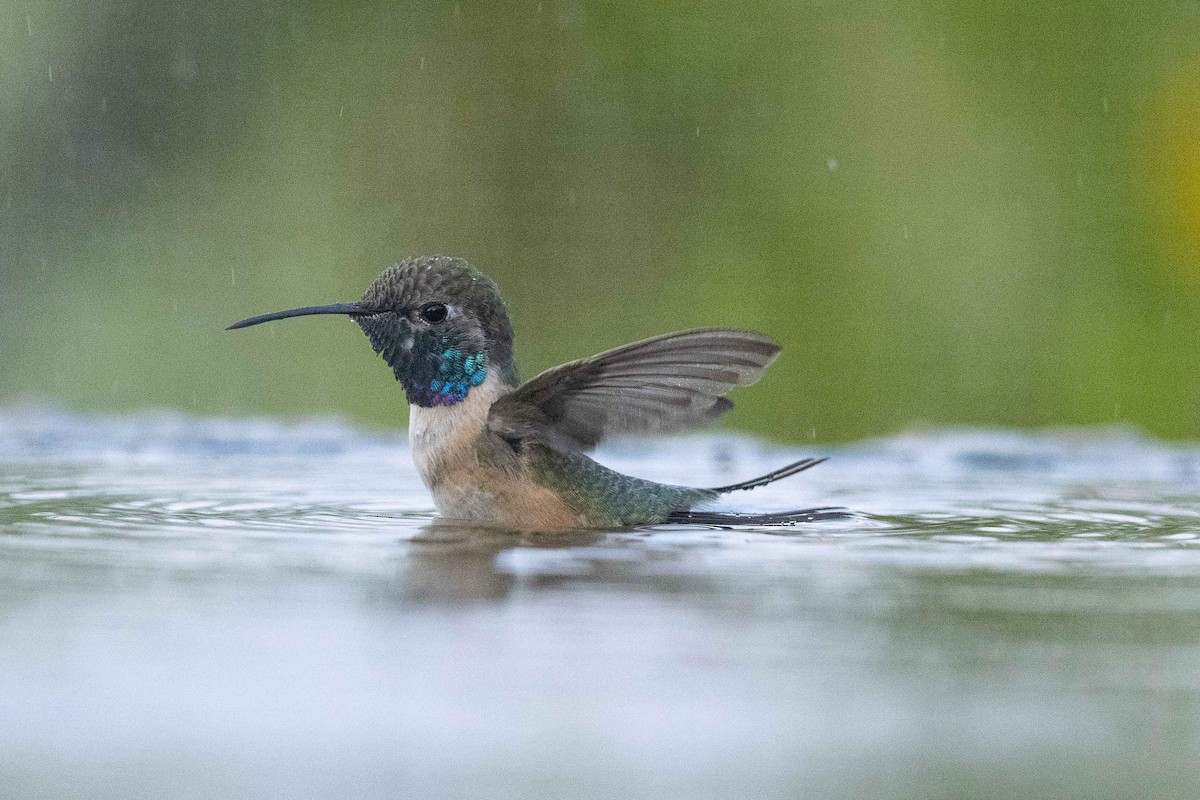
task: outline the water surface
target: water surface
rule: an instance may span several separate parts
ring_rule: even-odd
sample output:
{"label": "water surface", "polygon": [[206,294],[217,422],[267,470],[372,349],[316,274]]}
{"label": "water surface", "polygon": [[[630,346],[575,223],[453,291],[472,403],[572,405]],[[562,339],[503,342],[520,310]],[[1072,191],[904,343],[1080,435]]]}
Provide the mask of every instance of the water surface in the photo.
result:
{"label": "water surface", "polygon": [[728,499],[731,511],[841,505],[859,512],[853,519],[774,529],[673,528],[527,536],[437,525],[400,433],[357,428],[337,421],[205,420],[165,413],[92,417],[32,406],[0,410],[0,795],[27,797],[433,797],[1200,797],[1200,447],[1165,444],[1122,429],[1030,433],[987,430],[917,431],[847,447],[792,449],[726,433],[620,445],[601,451],[604,462],[640,476],[707,485],[749,477],[805,455],[831,455],[829,463],[783,483]]}

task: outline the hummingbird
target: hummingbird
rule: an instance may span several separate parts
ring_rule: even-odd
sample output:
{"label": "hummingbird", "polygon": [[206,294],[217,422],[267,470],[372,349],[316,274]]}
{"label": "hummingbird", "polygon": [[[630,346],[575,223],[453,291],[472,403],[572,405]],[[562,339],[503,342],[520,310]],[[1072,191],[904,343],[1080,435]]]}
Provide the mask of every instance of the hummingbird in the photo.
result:
{"label": "hummingbird", "polygon": [[251,317],[229,326],[229,331],[301,315],[344,314],[357,323],[405,391],[410,410],[409,439],[417,470],[444,519],[524,531],[633,527],[669,523],[712,525],[783,524],[844,516],[834,508],[819,508],[768,514],[734,514],[696,510],[726,494],[765,485],[813,467],[826,459],[806,458],[751,480],[710,488],[670,485],[625,475],[595,462],[588,454],[601,441],[611,436],[667,433],[706,424],[733,408],[725,395],[735,387],[756,383],[781,349],[763,333],[725,328],[700,328],[659,335],[555,367],[521,383],[514,357],[512,324],[496,283],[460,257],[424,256],[405,259],[384,270],[357,302],[303,307]]}

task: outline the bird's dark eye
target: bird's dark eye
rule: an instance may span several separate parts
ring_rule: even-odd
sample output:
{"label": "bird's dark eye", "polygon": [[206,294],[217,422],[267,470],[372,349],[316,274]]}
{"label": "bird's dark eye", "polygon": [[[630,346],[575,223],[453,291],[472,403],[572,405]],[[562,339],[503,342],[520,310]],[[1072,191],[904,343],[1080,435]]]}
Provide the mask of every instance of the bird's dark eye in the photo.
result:
{"label": "bird's dark eye", "polygon": [[423,306],[419,312],[422,319],[428,323],[433,324],[439,323],[445,320],[448,314],[447,308],[444,304],[438,303],[431,303]]}

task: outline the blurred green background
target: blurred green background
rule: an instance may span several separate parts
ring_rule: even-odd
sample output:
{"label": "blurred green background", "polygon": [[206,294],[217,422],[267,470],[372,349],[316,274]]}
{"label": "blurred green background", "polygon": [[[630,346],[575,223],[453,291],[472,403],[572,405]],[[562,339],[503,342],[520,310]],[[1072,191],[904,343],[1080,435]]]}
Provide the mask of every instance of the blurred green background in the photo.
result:
{"label": "blurred green background", "polygon": [[762,328],[786,347],[760,386],[738,392],[729,424],[790,441],[855,439],[922,422],[1032,426],[1133,421],[1164,437],[1200,436],[1200,4],[1193,2],[759,2],[286,3],[29,2],[0,5],[0,399],[31,396],[96,410],[170,406],[205,415],[342,413],[373,424],[404,425],[404,398],[353,323],[330,318],[291,321],[235,334],[221,328],[250,314],[315,303],[354,300],[382,268],[408,254],[464,255],[499,281],[514,315],[523,374],[650,334],[702,324]]}

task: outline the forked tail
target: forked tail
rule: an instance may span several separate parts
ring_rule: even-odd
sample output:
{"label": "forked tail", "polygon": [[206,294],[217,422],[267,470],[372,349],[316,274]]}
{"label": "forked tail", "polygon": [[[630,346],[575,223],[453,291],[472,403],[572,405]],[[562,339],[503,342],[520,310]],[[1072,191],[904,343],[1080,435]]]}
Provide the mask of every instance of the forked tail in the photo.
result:
{"label": "forked tail", "polygon": [[[677,511],[667,515],[667,523],[723,526],[746,525],[764,525],[775,526],[817,521],[849,518],[854,516],[844,508],[832,507],[821,507],[794,511],[754,514],[746,513],[703,511]],[[715,493],[722,494],[761,487],[811,468],[824,462],[827,458],[808,458],[793,463],[751,480],[709,489]]]}
{"label": "forked tail", "polygon": [[709,490],[721,494],[761,487],[811,468],[827,460],[826,458],[807,458],[793,463],[754,479],[719,487],[714,487]]}
{"label": "forked tail", "polygon": [[844,508],[834,507],[822,507],[792,511],[757,514],[726,512],[688,511],[673,512],[667,516],[666,523],[720,526],[753,525],[775,526],[790,525],[801,523],[853,518],[853,514]]}

